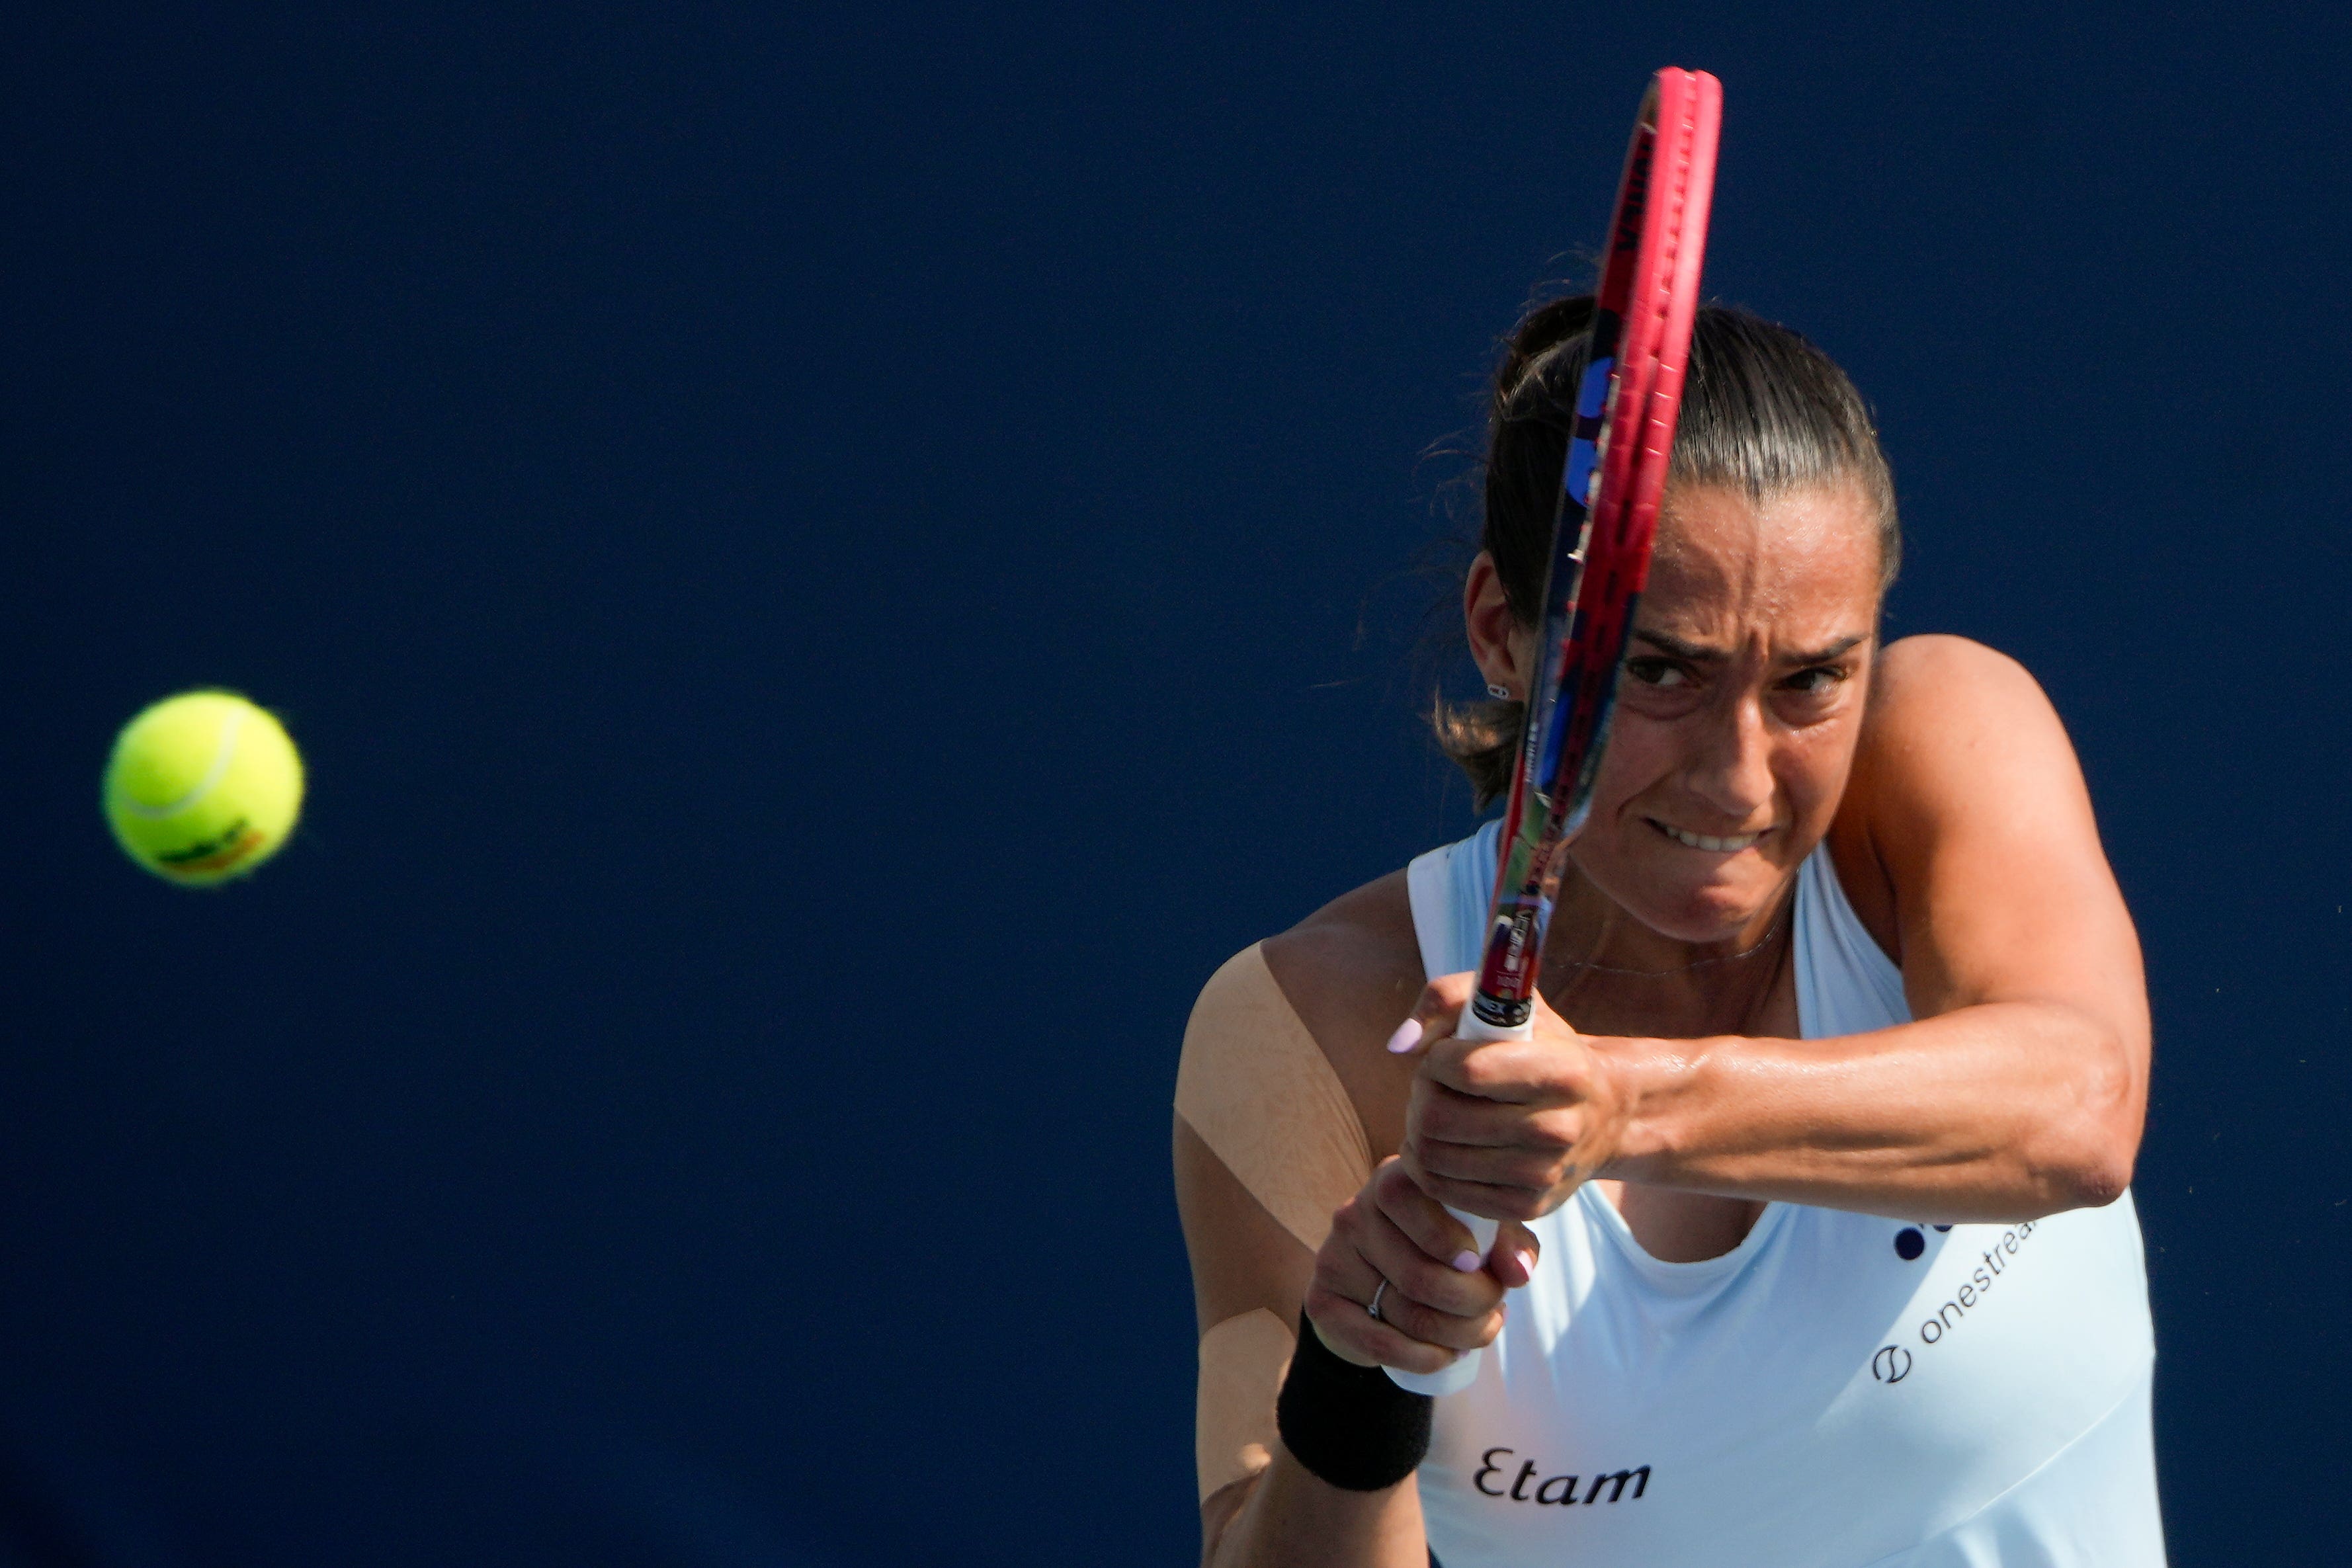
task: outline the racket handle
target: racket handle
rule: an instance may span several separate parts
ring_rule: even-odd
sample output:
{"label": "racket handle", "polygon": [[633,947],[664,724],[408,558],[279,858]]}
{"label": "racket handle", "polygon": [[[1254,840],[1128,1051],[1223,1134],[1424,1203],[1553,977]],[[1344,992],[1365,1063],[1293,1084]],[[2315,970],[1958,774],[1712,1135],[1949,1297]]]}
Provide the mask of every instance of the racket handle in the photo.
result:
{"label": "racket handle", "polygon": [[[1435,1396],[1455,1393],[1474,1381],[1483,1359],[1483,1351],[1474,1350],[1462,1354],[1452,1364],[1433,1374],[1418,1374],[1392,1367],[1384,1368],[1392,1383],[1412,1393]],[[1475,1041],[1530,1038],[1533,1031],[1532,1020],[1510,1030],[1488,1024],[1466,1008],[1454,1032],[1454,1038]],[[1448,1211],[1470,1231],[1482,1259],[1491,1256],[1500,1227],[1496,1220],[1466,1213],[1448,1207]]]}

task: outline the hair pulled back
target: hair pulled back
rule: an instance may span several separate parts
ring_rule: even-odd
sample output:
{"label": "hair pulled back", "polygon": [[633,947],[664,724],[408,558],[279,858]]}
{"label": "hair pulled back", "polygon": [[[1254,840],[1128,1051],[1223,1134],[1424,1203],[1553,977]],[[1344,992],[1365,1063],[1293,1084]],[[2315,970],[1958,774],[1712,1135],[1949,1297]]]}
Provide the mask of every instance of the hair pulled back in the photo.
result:
{"label": "hair pulled back", "polygon": [[[1793,490],[1840,483],[1858,484],[1877,512],[1881,591],[1893,581],[1900,564],[1901,538],[1891,473],[1863,398],[1841,368],[1801,334],[1736,308],[1704,304],[1696,313],[1667,485],[1735,487],[1758,503]],[[1482,545],[1492,559],[1513,617],[1525,627],[1538,622],[1561,478],[1594,308],[1593,297],[1581,294],[1545,303],[1530,311],[1506,342],[1493,392],[1484,474]],[[1469,774],[1481,810],[1508,791],[1525,706],[1510,701],[1441,702],[1432,716],[1439,746]]]}

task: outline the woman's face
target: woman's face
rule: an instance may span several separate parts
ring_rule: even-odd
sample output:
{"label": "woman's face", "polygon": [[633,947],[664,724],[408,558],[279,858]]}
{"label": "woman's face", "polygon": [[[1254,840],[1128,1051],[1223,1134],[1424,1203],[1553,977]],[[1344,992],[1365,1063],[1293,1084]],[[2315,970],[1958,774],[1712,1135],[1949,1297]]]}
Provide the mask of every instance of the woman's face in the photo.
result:
{"label": "woman's face", "polygon": [[[1668,492],[1648,587],[1639,607],[1590,818],[1570,852],[1588,879],[1643,925],[1677,940],[1705,944],[1742,938],[1829,829],[1849,774],[1865,701],[1877,620],[1879,560],[1874,510],[1858,485],[1800,489],[1757,504],[1737,489],[1685,486]],[[1513,636],[1513,674],[1531,667],[1532,633]]]}

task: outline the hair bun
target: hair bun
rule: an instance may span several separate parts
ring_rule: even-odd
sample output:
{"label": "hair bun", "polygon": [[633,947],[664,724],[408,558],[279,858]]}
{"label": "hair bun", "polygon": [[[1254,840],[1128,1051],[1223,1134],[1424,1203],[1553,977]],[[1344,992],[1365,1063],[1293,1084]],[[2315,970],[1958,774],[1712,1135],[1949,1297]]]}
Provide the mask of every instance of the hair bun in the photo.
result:
{"label": "hair bun", "polygon": [[1593,294],[1579,294],[1546,302],[1530,310],[1505,342],[1505,357],[1495,376],[1495,402],[1498,409],[1515,393],[1533,365],[1562,345],[1586,336],[1591,326],[1597,303]]}

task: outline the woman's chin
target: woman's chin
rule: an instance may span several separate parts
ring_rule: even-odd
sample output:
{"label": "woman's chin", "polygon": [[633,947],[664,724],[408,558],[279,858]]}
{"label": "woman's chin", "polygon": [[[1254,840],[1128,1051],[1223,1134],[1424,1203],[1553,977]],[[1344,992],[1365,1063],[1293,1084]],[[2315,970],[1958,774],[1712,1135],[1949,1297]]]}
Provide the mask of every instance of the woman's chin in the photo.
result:
{"label": "woman's chin", "polygon": [[1700,911],[1683,910],[1665,920],[1645,920],[1652,929],[1676,941],[1697,946],[1737,943],[1753,924],[1756,911]]}
{"label": "woman's chin", "polygon": [[1630,911],[1654,930],[1675,940],[1696,945],[1739,941],[1767,910],[1784,883],[1776,869],[1763,864],[1751,851],[1695,877],[1685,868],[1681,877],[1655,876],[1646,882],[1651,895]]}

